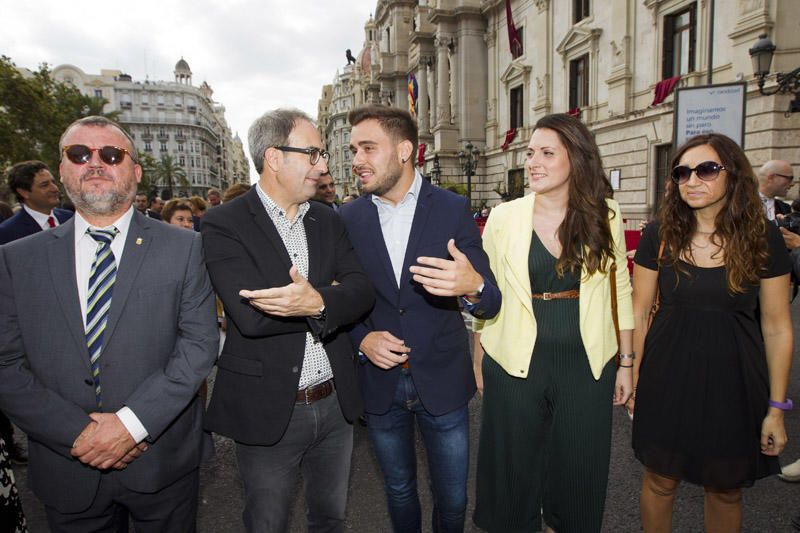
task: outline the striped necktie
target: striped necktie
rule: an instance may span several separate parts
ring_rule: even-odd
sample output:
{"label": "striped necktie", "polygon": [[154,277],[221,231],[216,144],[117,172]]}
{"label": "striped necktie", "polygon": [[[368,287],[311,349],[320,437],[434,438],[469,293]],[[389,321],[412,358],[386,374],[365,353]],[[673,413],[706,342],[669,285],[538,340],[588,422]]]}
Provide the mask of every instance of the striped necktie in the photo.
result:
{"label": "striped necktie", "polygon": [[87,229],[87,233],[97,242],[95,258],[90,271],[87,305],[86,327],[85,332],[95,390],[97,406],[102,408],[102,402],[100,378],[100,357],[103,346],[103,336],[108,317],[117,268],[114,256],[111,249],[111,244],[114,238],[119,232],[114,226],[109,229]]}

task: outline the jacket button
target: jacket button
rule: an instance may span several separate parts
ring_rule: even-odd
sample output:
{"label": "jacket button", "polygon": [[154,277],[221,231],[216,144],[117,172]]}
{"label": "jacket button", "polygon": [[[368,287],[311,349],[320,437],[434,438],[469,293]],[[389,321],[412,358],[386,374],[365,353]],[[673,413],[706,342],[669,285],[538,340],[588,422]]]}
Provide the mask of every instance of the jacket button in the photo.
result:
{"label": "jacket button", "polygon": [[298,372],[298,368],[299,367],[295,366],[292,369],[293,374]]}
{"label": "jacket button", "polygon": [[405,313],[405,309],[400,307],[398,311],[400,315],[403,315]]}
{"label": "jacket button", "polygon": [[84,380],[84,383],[89,386],[93,385],[93,381],[92,380],[87,378],[87,379]]}

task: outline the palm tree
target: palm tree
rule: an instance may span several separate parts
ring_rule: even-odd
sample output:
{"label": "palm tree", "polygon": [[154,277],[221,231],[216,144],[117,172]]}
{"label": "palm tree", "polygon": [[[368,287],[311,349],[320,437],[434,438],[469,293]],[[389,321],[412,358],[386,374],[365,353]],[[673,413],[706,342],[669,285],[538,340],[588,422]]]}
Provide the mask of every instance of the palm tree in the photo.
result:
{"label": "palm tree", "polygon": [[[157,164],[155,170],[155,174],[157,181],[164,185],[168,193],[169,198],[173,198],[173,183],[177,182],[181,187],[188,187],[190,185],[185,172],[182,167],[178,165],[173,157],[169,155],[163,155]],[[163,195],[165,200],[167,195]]]}

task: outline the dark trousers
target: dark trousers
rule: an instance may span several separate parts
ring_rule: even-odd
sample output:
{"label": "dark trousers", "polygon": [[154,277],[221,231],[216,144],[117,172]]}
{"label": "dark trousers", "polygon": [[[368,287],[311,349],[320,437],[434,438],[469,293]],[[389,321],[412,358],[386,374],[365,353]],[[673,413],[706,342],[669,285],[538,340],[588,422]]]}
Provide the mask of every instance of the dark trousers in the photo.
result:
{"label": "dark trousers", "polygon": [[153,493],[139,493],[126,488],[119,481],[114,472],[110,472],[102,477],[96,497],[88,509],[79,513],[62,513],[51,507],[45,507],[49,527],[52,533],[127,533],[129,518],[133,520],[136,533],[195,533],[199,484],[199,470],[194,470],[160,491]]}
{"label": "dark trousers", "polygon": [[342,532],[344,528],[353,439],[353,427],[344,419],[335,391],[328,397],[308,405],[296,404],[287,430],[279,442],[270,446],[252,446],[236,442],[237,463],[244,488],[245,505],[243,515],[245,528],[250,533],[279,533],[287,530],[294,488],[300,474],[303,479],[307,508],[308,531],[312,533],[321,532]]}
{"label": "dark trousers", "polygon": [[384,477],[390,517],[394,532],[399,533],[412,533],[421,531],[421,513],[417,487],[417,461],[415,448],[414,421],[418,425],[426,451],[432,487],[434,505],[432,520],[433,533],[463,532],[467,498],[467,482],[469,463],[469,418],[467,405],[452,412],[439,416],[432,415],[426,411],[420,401],[410,373],[403,368],[392,405],[387,413],[381,415],[367,414],[369,434]]}

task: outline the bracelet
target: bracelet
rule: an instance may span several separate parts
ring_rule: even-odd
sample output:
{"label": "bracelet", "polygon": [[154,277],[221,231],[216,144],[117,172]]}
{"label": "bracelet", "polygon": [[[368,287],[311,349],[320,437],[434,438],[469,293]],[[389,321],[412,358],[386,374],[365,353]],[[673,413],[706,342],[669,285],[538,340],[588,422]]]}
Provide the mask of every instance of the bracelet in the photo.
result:
{"label": "bracelet", "polygon": [[624,354],[620,353],[619,356],[620,359],[624,359],[633,360],[636,358],[636,353],[634,352],[632,352],[628,354]]}
{"label": "bracelet", "polygon": [[793,409],[793,403],[791,399],[786,399],[786,402],[780,402],[769,400],[768,405],[775,408],[779,409],[783,411],[789,411]]}
{"label": "bracelet", "polygon": [[624,365],[620,364],[619,367],[620,368],[633,368],[634,365],[633,364],[629,365]]}

